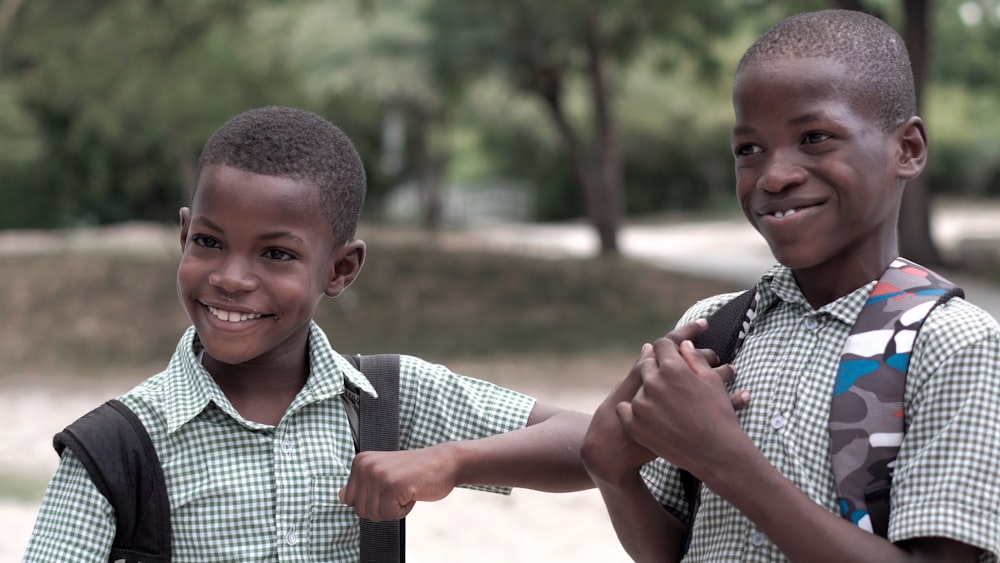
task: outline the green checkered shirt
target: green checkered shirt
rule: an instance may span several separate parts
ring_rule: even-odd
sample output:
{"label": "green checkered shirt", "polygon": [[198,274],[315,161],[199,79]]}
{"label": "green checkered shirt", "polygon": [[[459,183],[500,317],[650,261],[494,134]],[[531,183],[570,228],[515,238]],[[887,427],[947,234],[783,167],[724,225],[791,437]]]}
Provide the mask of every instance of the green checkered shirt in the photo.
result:
{"label": "green checkered shirt", "polygon": [[[934,310],[918,335],[912,354],[904,397],[907,432],[898,457],[891,493],[892,507],[889,538],[893,541],[932,536],[946,537],[985,549],[979,560],[996,562],[1000,547],[1000,414],[995,402],[1000,395],[1000,330],[995,319],[962,299],[955,298]],[[837,513],[837,499],[831,465],[828,424],[833,384],[844,343],[875,281],[816,311],[808,304],[787,268],[778,265],[766,274],[758,286],[760,301],[752,328],[734,363],[737,378],[731,389],[748,389],[752,398],[750,406],[737,414],[743,429],[777,469],[819,504]],[[734,507],[704,487],[688,560],[713,562],[734,561],[760,562],[786,560],[777,547]],[[675,469],[661,459],[646,466],[642,472],[650,489],[670,511],[686,521],[690,516]],[[681,322],[705,317],[736,295],[728,293],[699,302],[687,312]]]}
{"label": "green checkered shirt", "polygon": [[[339,502],[338,490],[345,485],[355,453],[347,415],[341,397],[345,376],[370,395],[375,393],[367,379],[332,349],[322,330],[313,323],[309,340],[311,375],[277,427],[250,422],[239,415],[197,359],[198,346],[193,327],[185,333],[167,369],[120,398],[141,417],[153,440],[165,470],[172,515],[174,562],[357,561],[359,554],[359,521],[353,509]],[[523,427],[534,404],[534,399],[483,381],[458,376],[444,367],[404,355],[400,359],[400,444],[403,449],[421,448],[446,441],[474,439]],[[81,463],[70,453],[65,453],[47,489],[24,560],[31,562],[105,563],[115,532],[113,509],[89,479]],[[502,488],[488,488],[497,492],[510,492]]]}

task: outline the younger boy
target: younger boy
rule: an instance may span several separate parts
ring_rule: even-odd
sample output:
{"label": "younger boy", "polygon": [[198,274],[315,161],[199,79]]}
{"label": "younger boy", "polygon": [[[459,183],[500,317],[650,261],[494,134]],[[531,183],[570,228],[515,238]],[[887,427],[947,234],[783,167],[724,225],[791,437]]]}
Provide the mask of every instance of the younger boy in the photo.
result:
{"label": "younger boy", "polygon": [[[736,121],[732,137],[739,202],[747,218],[766,240],[778,262],[756,285],[759,299],[749,332],[733,363],[736,388],[748,390],[754,402],[736,414],[728,405],[725,389],[690,343],[662,339],[647,347],[627,379],[597,410],[583,448],[584,461],[603,494],[622,544],[637,561],[679,560],[689,526],[693,527],[686,561],[996,561],[1000,548],[1000,417],[995,402],[1000,393],[1000,327],[987,314],[958,297],[938,306],[927,316],[911,353],[903,403],[906,431],[894,466],[888,540],[840,518],[831,464],[829,422],[833,384],[845,339],[878,278],[897,257],[897,222],[904,185],[923,171],[927,155],[926,129],[916,113],[912,74],[902,39],[882,21],[858,12],[828,11],[794,16],[777,24],[750,47],[736,70],[733,96]],[[703,482],[696,518],[683,494],[678,468],[686,469]],[[725,294],[697,303],[682,320],[706,317],[734,296]],[[640,472],[640,465],[656,455],[660,457]]]}
{"label": "younger boy", "polygon": [[[357,561],[359,516],[375,521],[405,517],[417,501],[439,500],[459,485],[480,485],[500,493],[515,485],[549,491],[578,490],[592,485],[577,455],[588,417],[536,403],[533,399],[407,355],[400,358],[400,448],[400,452],[356,452],[342,396],[348,380],[365,393],[375,394],[370,382],[334,349],[311,317],[322,298],[339,296],[357,277],[365,258],[365,243],[354,238],[366,188],[363,164],[352,143],[340,130],[316,114],[292,108],[266,107],[235,116],[210,138],[201,154],[191,204],[180,211],[182,255],[177,274],[178,296],[193,325],[182,338],[166,370],[119,398],[139,416],[152,438],[166,476],[171,513],[173,561]],[[115,532],[115,515],[68,448],[47,490],[24,560],[31,562],[106,562]]]}

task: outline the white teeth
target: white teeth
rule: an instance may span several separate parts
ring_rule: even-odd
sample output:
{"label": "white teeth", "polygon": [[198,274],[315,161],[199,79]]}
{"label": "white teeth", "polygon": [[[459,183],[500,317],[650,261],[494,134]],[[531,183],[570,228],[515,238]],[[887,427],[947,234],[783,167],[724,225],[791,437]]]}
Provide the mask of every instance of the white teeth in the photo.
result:
{"label": "white teeth", "polygon": [[261,314],[253,313],[244,313],[233,311],[222,310],[212,306],[208,306],[208,308],[212,314],[221,320],[234,323],[249,320],[257,319],[261,317]]}
{"label": "white teeth", "polygon": [[777,218],[781,218],[789,216],[797,212],[797,209],[790,209],[783,212],[781,211],[776,211],[773,215]]}

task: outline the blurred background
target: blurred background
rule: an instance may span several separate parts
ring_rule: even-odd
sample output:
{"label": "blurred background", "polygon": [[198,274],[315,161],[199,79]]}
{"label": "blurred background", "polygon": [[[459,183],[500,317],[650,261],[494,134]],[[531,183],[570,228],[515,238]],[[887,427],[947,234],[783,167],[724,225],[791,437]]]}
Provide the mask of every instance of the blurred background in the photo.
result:
{"label": "blurred background", "polygon": [[[930,165],[920,181],[908,187],[900,228],[903,255],[978,283],[984,297],[1000,292],[1000,0],[619,0],[611,3],[592,0],[191,0],[0,0],[0,316],[0,424],[9,429],[0,440],[0,522],[15,533],[0,541],[0,560],[18,559],[55,459],[50,435],[84,412],[162,368],[187,322],[174,296],[177,209],[186,203],[200,146],[219,125],[242,110],[269,104],[303,106],[332,120],[354,140],[367,165],[369,194],[360,234],[370,245],[369,261],[359,282],[342,298],[325,302],[317,316],[340,352],[410,352],[577,409],[591,410],[629,367],[641,344],[665,331],[694,299],[741,287],[770,259],[734,206],[731,149],[731,75],[744,48],[769,25],[794,12],[835,7],[871,11],[893,24],[908,44],[931,142]],[[483,544],[505,561],[624,560],[596,494],[455,498],[428,509],[423,532],[410,534],[415,561],[484,561]],[[667,238],[648,238],[646,247],[695,249],[691,262],[657,262],[634,243],[651,229],[694,227]],[[715,268],[687,267],[697,258]]]}

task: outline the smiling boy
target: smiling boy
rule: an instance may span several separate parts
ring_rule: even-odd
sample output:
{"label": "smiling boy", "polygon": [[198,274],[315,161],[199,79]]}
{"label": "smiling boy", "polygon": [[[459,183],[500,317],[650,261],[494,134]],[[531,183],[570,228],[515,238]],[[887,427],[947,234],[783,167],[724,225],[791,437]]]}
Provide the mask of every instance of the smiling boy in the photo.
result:
{"label": "smiling boy", "polygon": [[[830,405],[839,358],[854,322],[878,280],[898,256],[897,223],[904,185],[922,172],[927,159],[927,135],[916,108],[910,64],[901,38],[885,23],[859,12],[828,11],[792,16],[773,27],[749,48],[736,70],[733,93],[735,124],[732,136],[738,200],[747,219],[762,234],[778,262],[757,284],[758,303],[746,338],[734,361],[735,387],[749,392],[754,402],[737,414],[728,404],[726,390],[690,343],[661,339],[646,348],[626,382],[597,409],[582,454],[603,495],[622,544],[637,561],[679,560],[689,527],[692,533],[685,561],[996,561],[1000,548],[1000,417],[994,403],[1000,392],[1000,329],[994,319],[959,297],[936,307],[924,321],[910,358],[902,411],[906,430],[893,470],[888,538],[880,537],[840,516],[830,451]],[[697,514],[685,498],[678,468],[684,468],[702,481]],[[733,294],[706,299],[689,310],[681,322],[707,316],[733,298]]]}
{"label": "smiling boy", "polygon": [[[342,395],[348,382],[372,396],[371,382],[335,350],[311,317],[323,297],[338,297],[357,277],[365,258],[365,244],[354,236],[365,193],[364,168],[351,142],[340,130],[316,114],[292,108],[268,107],[249,111],[228,121],[208,141],[202,153],[190,206],[180,210],[181,257],[177,275],[178,296],[193,325],[183,336],[167,368],[119,398],[136,413],[151,436],[165,473],[171,516],[173,561],[357,561],[359,516],[374,521],[403,518],[418,501],[439,500],[460,484],[502,492],[515,485],[550,491],[578,490],[592,485],[577,455],[588,417],[540,404],[525,396],[409,356],[400,356],[400,452],[356,452]],[[106,562],[116,532],[114,511],[89,478],[81,462],[67,448],[47,489],[24,561]]]}

